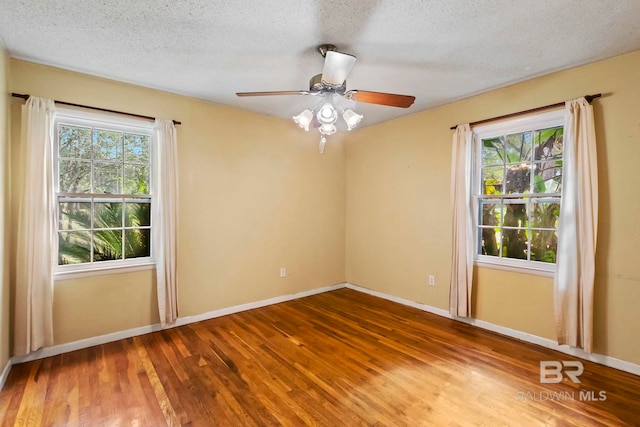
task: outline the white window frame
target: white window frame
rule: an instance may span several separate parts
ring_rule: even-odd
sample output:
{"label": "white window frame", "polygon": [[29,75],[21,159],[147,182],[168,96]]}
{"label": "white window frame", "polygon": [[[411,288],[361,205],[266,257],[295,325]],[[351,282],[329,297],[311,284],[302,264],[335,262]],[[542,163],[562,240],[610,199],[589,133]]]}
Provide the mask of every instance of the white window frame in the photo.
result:
{"label": "white window frame", "polygon": [[[503,135],[561,126],[566,127],[564,108],[521,117],[472,127],[473,136],[472,182],[470,187],[473,205],[473,219],[475,256],[474,261],[475,265],[483,266],[518,272],[524,272],[546,276],[553,276],[557,264],[544,262],[492,256],[479,254],[481,245],[480,232],[478,221],[480,205],[482,180],[480,175],[482,163],[482,140]],[[562,195],[556,196],[562,200]]]}
{"label": "white window frame", "polygon": [[[59,245],[58,241],[60,224],[59,201],[59,127],[60,123],[98,128],[140,134],[149,135],[150,139],[149,156],[150,160],[149,195],[143,199],[149,199],[152,205],[154,201],[154,178],[155,168],[153,150],[153,122],[141,119],[137,119],[109,113],[99,113],[78,109],[56,107],[56,113],[53,132],[54,152],[54,191],[56,199],[55,257],[54,278],[58,280],[105,274],[119,273],[150,269],[155,266],[153,248],[151,244],[149,257],[141,257],[118,260],[101,261],[97,262],[93,261],[79,264],[58,265],[58,255]],[[112,200],[124,200],[128,198],[121,195],[110,198],[104,195],[88,194],[86,198]],[[150,223],[150,235],[154,225]],[[136,199],[135,195],[128,199]]]}

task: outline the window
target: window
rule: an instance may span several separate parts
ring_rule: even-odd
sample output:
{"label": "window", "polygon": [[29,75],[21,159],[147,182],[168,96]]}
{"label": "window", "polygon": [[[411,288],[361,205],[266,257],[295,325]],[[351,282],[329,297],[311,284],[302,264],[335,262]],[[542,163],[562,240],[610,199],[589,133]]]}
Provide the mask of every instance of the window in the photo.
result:
{"label": "window", "polygon": [[564,110],[559,110],[501,123],[474,128],[475,146],[475,181],[472,188],[477,202],[477,244],[476,259],[481,262],[494,263],[550,270],[554,269],[558,240],[558,226],[562,189]]}
{"label": "window", "polygon": [[115,120],[109,116],[83,114],[65,110],[57,113],[55,125],[56,159],[56,170],[58,263],[60,270],[95,268],[99,266],[117,266],[151,261],[151,206],[152,202],[151,175],[151,124],[144,122]]}

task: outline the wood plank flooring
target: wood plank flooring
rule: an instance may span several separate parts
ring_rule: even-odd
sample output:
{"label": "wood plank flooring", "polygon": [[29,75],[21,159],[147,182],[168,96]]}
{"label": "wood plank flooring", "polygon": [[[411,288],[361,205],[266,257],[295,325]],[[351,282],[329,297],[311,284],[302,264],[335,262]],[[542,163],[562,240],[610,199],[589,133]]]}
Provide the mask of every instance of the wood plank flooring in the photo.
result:
{"label": "wood plank flooring", "polygon": [[[607,426],[640,425],[640,377],[584,361],[580,385],[567,380],[557,384],[540,384],[539,361],[580,360],[349,289],[334,291],[14,366],[0,395],[0,424],[6,426],[80,425],[85,426],[229,426],[314,425],[337,426],[365,425],[410,426],[536,426]],[[587,396],[606,400],[586,400]]]}

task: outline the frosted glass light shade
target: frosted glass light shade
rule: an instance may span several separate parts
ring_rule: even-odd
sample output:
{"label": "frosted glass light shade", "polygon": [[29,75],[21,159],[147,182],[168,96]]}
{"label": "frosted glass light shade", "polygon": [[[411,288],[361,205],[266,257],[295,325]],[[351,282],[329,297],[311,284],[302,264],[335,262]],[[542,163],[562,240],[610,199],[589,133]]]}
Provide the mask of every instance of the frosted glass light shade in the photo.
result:
{"label": "frosted glass light shade", "polygon": [[363,117],[363,115],[360,115],[356,113],[352,110],[350,109],[346,109],[343,114],[343,118],[346,124],[347,124],[348,130],[352,130],[353,129],[359,124]]}
{"label": "frosted glass light shade", "polygon": [[298,126],[306,131],[309,131],[309,127],[311,122],[313,118],[313,115],[311,111],[307,109],[302,112],[298,115],[293,117],[293,119]]}

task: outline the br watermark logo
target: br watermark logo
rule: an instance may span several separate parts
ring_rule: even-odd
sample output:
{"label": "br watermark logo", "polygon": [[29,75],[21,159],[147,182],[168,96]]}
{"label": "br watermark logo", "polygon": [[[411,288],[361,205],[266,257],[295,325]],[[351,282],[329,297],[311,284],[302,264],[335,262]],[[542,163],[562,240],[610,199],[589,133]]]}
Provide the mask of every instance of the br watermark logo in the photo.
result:
{"label": "br watermark logo", "polygon": [[[570,381],[576,384],[582,384],[579,378],[584,372],[584,366],[582,362],[578,361],[540,361],[539,369],[540,367],[539,380],[540,384],[556,384]],[[535,391],[519,391],[517,394],[517,400],[524,401],[528,400],[533,401],[549,401],[553,400],[558,401],[576,400],[583,401],[605,401],[607,398],[606,391],[598,391],[579,389],[577,395],[575,391],[549,391],[545,390]]]}
{"label": "br watermark logo", "polygon": [[556,383],[560,383],[564,381],[570,380],[575,383],[580,384],[581,382],[578,377],[584,372],[584,367],[581,361],[540,361],[540,384]]}

